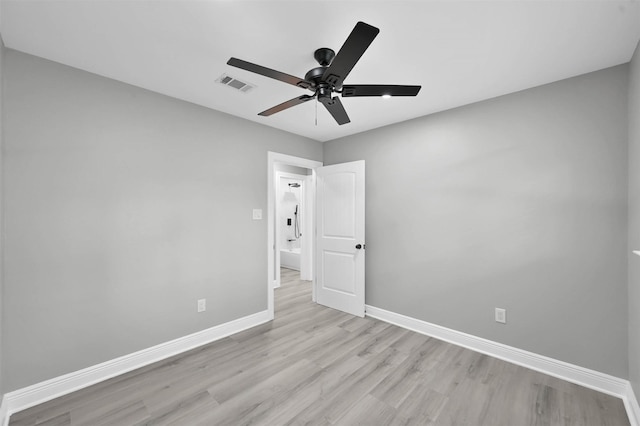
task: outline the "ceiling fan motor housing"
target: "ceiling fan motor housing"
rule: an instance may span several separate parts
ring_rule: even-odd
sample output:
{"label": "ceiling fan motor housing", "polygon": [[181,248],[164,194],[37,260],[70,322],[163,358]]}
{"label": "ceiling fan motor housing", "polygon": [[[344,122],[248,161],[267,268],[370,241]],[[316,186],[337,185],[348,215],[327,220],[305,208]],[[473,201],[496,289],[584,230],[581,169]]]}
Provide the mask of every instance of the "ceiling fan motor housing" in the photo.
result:
{"label": "ceiling fan motor housing", "polygon": [[306,73],[305,78],[306,81],[311,82],[315,85],[318,86],[324,73],[327,67],[321,66],[312,69]]}
{"label": "ceiling fan motor housing", "polygon": [[315,90],[316,95],[318,100],[322,102],[324,101],[331,100],[331,96],[334,89],[333,85],[323,80],[324,73],[335,57],[335,53],[331,48],[318,48],[314,53],[314,57],[321,66],[312,69],[306,73],[305,80],[311,82],[312,84],[311,90]]}

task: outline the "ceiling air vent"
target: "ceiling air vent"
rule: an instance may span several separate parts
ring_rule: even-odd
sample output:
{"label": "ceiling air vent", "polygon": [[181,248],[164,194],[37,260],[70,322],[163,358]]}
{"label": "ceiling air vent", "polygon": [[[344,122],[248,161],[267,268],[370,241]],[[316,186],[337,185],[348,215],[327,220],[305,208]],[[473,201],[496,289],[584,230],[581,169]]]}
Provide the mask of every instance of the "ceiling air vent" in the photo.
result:
{"label": "ceiling air vent", "polygon": [[255,88],[255,85],[239,80],[225,74],[223,74],[215,81],[244,93],[248,92]]}

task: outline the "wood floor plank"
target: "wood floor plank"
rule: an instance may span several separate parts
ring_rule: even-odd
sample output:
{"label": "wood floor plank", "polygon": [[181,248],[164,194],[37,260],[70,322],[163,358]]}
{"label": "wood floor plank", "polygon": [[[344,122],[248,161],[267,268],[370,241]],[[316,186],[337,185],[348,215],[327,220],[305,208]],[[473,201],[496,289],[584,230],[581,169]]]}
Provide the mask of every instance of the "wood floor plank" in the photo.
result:
{"label": "wood floor plank", "polygon": [[429,358],[429,354],[435,350],[439,341],[434,339],[426,341],[412,353],[393,371],[388,375],[372,390],[371,394],[381,401],[390,406],[396,408],[414,391],[417,386],[424,381],[424,377],[423,372],[426,371],[426,362]]}
{"label": "wood floor plank", "polygon": [[281,285],[275,292],[276,318],[270,322],[12,415],[10,426],[101,425],[286,425],[312,424],[323,425],[491,425],[604,425],[627,426],[629,422],[621,400],[592,390],[367,317],[359,318],[312,303],[310,282],[299,281],[299,272],[282,270]]}
{"label": "wood floor plank", "polygon": [[323,367],[342,360],[347,359],[356,351],[361,351],[370,340],[372,336],[383,332],[393,326],[388,324],[372,322],[365,327],[351,333],[348,340],[341,342],[337,348],[332,346],[326,346],[320,351],[315,353],[312,359]]}
{"label": "wood floor plank", "polygon": [[449,401],[448,397],[435,391],[428,386],[428,384],[420,383],[403,401],[397,409],[398,414],[402,420],[401,424],[412,425],[421,425],[434,423],[437,424],[444,424],[440,419],[440,413]]}
{"label": "wood floor plank", "polygon": [[409,332],[402,336],[401,338],[394,342],[391,346],[400,351],[405,352],[410,354],[414,352],[428,341],[431,340],[435,340],[427,336],[413,332]]}
{"label": "wood floor plank", "polygon": [[[150,409],[150,419],[138,424],[146,426],[163,426],[182,423],[185,424],[190,424],[219,405],[211,396],[207,391],[202,391],[188,398],[177,398],[176,402],[172,404],[166,404],[160,405],[155,411]],[[145,400],[145,405],[149,406],[147,400]]]}
{"label": "wood floor plank", "polygon": [[351,409],[338,419],[334,424],[349,425],[371,425],[384,426],[394,424],[397,420],[397,413],[395,409],[387,405],[383,402],[368,394],[351,407]]}
{"label": "wood floor plank", "polygon": [[35,424],[38,426],[66,426],[71,425],[71,418],[70,413],[66,413],[61,415],[43,422]]}
{"label": "wood floor plank", "polygon": [[374,357],[362,367],[345,378],[333,392],[328,392],[327,396],[317,401],[298,416],[292,420],[293,424],[313,422],[316,418],[323,418],[334,423],[362,398],[366,395],[392,370],[408,356],[392,348],[388,348]]}
{"label": "wood floor plank", "polygon": [[218,402],[222,403],[241,393],[249,386],[254,383],[270,376],[282,370],[292,363],[305,358],[291,352],[306,348],[313,347],[321,343],[327,337],[323,334],[319,334],[313,338],[308,337],[291,342],[289,347],[284,346],[270,354],[268,358],[262,362],[244,370],[225,380],[218,382],[207,389]]}
{"label": "wood floor plank", "polygon": [[150,417],[148,412],[141,400],[124,404],[108,404],[106,407],[99,404],[89,404],[90,410],[84,408],[77,410],[71,411],[71,424],[76,425],[90,425],[95,426],[118,425],[132,425],[140,422]]}
{"label": "wood floor plank", "polygon": [[257,410],[263,410],[268,405],[275,394],[284,392],[293,387],[299,382],[305,380],[321,371],[318,366],[306,360],[301,360],[285,368],[263,380],[255,382],[251,385],[247,385],[244,392],[237,394],[214,409],[211,413],[211,418],[216,424],[227,425],[225,424],[233,425],[242,424],[242,418],[258,415]]}
{"label": "wood floor plank", "polygon": [[[265,415],[259,424],[272,425],[281,425],[293,422],[294,418],[302,418],[302,413],[306,411],[318,401],[327,399],[335,390],[339,388],[346,378],[354,372],[363,367],[369,361],[357,356],[353,356],[347,360],[324,368],[321,373],[300,384],[291,395],[290,395],[275,409]],[[326,423],[329,420],[322,420]]]}

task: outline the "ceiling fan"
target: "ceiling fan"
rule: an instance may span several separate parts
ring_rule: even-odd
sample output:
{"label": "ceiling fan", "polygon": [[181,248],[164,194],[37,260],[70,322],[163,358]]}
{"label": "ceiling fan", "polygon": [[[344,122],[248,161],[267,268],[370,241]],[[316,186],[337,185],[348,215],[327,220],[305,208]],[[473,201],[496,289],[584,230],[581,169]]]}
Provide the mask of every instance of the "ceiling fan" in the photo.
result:
{"label": "ceiling fan", "polygon": [[321,65],[307,72],[304,79],[232,57],[226,64],[313,91],[314,95],[303,95],[287,101],[257,114],[266,117],[316,98],[322,103],[339,125],[348,124],[350,120],[338,96],[332,96],[335,92],[343,97],[365,97],[416,96],[422,86],[394,85],[343,85],[344,80],[378,34],[379,29],[363,22],[358,22],[337,54],[331,48],[320,48],[315,51],[314,58]]}

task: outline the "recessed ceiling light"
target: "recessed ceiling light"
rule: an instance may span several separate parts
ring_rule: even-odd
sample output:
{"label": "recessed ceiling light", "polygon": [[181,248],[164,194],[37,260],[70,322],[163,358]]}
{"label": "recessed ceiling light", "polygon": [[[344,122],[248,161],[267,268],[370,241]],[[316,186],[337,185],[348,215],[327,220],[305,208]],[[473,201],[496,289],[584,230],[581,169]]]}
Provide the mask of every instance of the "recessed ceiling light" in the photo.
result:
{"label": "recessed ceiling light", "polygon": [[391,95],[389,94],[386,94],[382,95],[383,100],[384,99],[388,99],[391,98]]}

